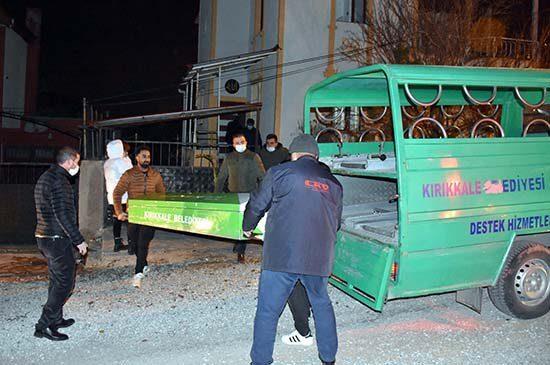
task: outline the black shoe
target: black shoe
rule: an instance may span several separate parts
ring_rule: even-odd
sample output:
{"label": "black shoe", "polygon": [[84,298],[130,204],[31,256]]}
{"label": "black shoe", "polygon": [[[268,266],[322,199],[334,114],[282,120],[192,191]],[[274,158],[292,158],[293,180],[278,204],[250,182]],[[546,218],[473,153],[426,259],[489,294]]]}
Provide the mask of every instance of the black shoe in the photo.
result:
{"label": "black shoe", "polygon": [[63,319],[58,323],[55,326],[55,328],[59,329],[60,328],[66,328],[72,326],[75,322],[75,320],[71,318],[67,319]]}
{"label": "black shoe", "polygon": [[65,334],[59,333],[56,329],[52,329],[48,327],[49,328],[41,329],[36,329],[34,333],[34,336],[40,338],[45,338],[54,341],[62,341],[67,340],[70,338]]}
{"label": "black shoe", "polygon": [[245,262],[245,255],[241,253],[238,253],[237,256],[237,262],[240,264],[244,264]]}
{"label": "black shoe", "polygon": [[123,242],[122,238],[115,238],[114,241],[115,241],[114,248],[114,252],[118,252],[122,250],[128,250],[129,246],[128,245],[124,245],[124,240]]}
{"label": "black shoe", "polygon": [[129,252],[129,246],[127,245],[123,245],[124,244],[120,245],[117,246],[116,244],[114,247],[114,252],[124,251],[128,250]]}

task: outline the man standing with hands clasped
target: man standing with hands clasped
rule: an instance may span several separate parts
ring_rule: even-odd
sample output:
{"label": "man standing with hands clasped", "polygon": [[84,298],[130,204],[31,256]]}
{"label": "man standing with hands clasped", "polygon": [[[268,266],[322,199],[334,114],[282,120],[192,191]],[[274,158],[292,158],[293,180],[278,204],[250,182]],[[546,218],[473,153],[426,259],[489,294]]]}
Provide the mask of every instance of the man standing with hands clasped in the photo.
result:
{"label": "man standing with hands clasped", "polygon": [[299,280],[305,287],[314,315],[319,358],[323,364],[334,364],[337,350],[337,336],[334,312],[327,290],[328,278],[331,273],[334,259],[334,246],[341,219],[343,191],[341,185],[331,173],[328,167],[318,162],[319,149],[315,139],[310,135],[303,134],[296,137],[290,145],[291,162],[272,167],[267,173],[259,188],[252,192],[244,214],[243,227],[246,236],[250,237],[253,230],[265,213],[269,210],[264,241],[262,269],[259,282],[258,302],[254,324],[254,335],[251,356],[253,365],[271,364],[278,320],[290,294]]}
{"label": "man standing with hands clasped", "polygon": [[47,261],[49,276],[48,298],[46,303],[43,307],[42,314],[35,328],[34,336],[55,341],[67,340],[69,337],[65,334],[58,332],[58,329],[68,327],[75,323],[74,319],[63,319],[63,306],[70,296],[74,287],[76,270],[75,249],[82,255],[87,254],[87,245],[77,226],[77,218],[73,190],[69,181],[70,176],[76,175],[79,170],[80,155],[72,147],[64,147],[57,153],[56,164],[41,175],[36,184],[34,193],[36,206],[37,222],[35,235],[39,249]]}

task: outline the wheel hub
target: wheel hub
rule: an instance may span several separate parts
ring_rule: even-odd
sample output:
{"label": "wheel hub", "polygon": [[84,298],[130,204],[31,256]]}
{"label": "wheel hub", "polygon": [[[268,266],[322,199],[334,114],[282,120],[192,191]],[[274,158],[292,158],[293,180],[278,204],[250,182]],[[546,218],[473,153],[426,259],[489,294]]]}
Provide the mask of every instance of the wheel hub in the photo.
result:
{"label": "wheel hub", "polygon": [[544,260],[538,259],[533,259],[524,263],[517,272],[515,278],[515,287],[516,295],[522,304],[530,306],[535,306],[543,302],[547,298],[550,293],[550,267]]}

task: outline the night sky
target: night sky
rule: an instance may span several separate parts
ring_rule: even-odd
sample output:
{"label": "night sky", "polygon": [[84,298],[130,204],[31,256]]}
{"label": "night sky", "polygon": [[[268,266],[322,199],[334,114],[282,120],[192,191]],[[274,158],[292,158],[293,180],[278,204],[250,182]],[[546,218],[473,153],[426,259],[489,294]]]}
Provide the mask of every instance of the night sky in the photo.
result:
{"label": "night sky", "polygon": [[[153,92],[102,101],[102,111],[110,110],[112,116],[144,114],[178,110],[182,105],[176,90],[178,81],[185,71],[187,65],[197,62],[197,21],[200,0],[0,0],[10,14],[23,25],[25,6],[42,8],[42,34],[38,110],[42,115],[70,116],[82,116],[82,96],[95,99],[154,88],[162,88]],[[505,20],[514,33],[528,34],[531,1],[511,0],[514,15]],[[541,11],[540,16],[541,26],[549,21],[550,0],[540,0]],[[161,98],[169,98],[141,104],[111,105],[105,103]],[[492,0],[484,0],[481,6],[487,6]]]}
{"label": "night sky", "polygon": [[199,0],[166,0],[160,1],[138,0],[0,0],[11,15],[23,23],[25,6],[42,8],[42,32],[38,111],[44,114],[81,116],[81,99],[83,95],[91,99],[154,88],[164,88],[150,93],[130,96],[120,99],[109,100],[102,103],[175,96],[174,98],[142,105],[120,106],[103,106],[104,110],[110,109],[113,115],[124,109],[136,112],[152,112],[176,110],[181,106],[181,100],[177,98],[176,86],[187,65],[196,62],[197,48],[197,26],[195,22],[198,15]]}

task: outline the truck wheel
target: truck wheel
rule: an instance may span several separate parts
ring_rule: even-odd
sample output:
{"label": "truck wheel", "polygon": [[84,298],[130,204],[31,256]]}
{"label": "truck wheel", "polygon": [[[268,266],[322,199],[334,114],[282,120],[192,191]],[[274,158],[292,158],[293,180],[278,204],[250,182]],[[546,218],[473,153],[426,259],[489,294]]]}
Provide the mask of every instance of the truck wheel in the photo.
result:
{"label": "truck wheel", "polygon": [[539,317],[549,312],[550,308],[550,249],[540,244],[527,242],[519,242],[512,247],[496,285],[488,288],[489,297],[495,306],[503,313],[521,319],[530,319]]}

